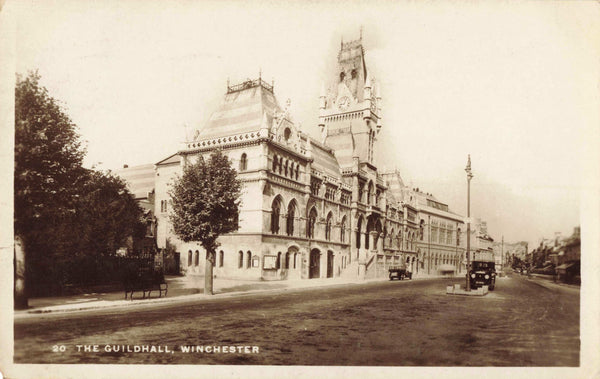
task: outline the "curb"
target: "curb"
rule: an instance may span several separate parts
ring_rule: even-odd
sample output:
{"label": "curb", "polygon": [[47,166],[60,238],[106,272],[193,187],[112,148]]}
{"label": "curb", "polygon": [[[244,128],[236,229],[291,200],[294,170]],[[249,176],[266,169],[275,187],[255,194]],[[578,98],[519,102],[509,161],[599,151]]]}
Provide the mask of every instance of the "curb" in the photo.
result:
{"label": "curb", "polygon": [[[376,282],[387,282],[390,278],[384,277],[382,278],[375,278],[357,281],[329,282],[303,286],[294,286],[281,288],[263,289],[217,293],[213,295],[197,294],[184,295],[168,298],[140,299],[131,301],[122,300],[112,301],[108,304],[83,306],[71,308],[58,309],[51,307],[18,311],[14,313],[14,317],[17,318],[30,316],[30,317],[50,314],[80,312],[91,310],[106,309],[111,309],[123,307],[130,307],[142,305],[157,304],[164,304],[176,302],[196,301],[234,297],[263,293],[305,290],[335,286],[348,285],[358,285]],[[427,280],[443,279],[443,277],[419,277],[404,281],[405,282]]]}

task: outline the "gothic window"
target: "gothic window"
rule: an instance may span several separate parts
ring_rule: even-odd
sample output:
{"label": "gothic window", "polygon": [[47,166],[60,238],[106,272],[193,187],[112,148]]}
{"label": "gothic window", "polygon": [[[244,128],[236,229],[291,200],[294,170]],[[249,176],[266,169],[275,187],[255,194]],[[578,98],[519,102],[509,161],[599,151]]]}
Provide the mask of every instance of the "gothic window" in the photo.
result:
{"label": "gothic window", "polygon": [[281,176],[282,173],[283,167],[283,158],[281,157],[279,158],[278,167],[278,172]]}
{"label": "gothic window", "polygon": [[279,230],[279,223],[281,210],[281,206],[279,198],[276,198],[273,202],[272,206],[271,219],[271,233],[276,234],[278,234]]}
{"label": "gothic window", "polygon": [[296,166],[295,177],[296,180],[300,179],[299,178],[299,166]]}
{"label": "gothic window", "polygon": [[191,266],[192,266],[192,250],[189,250],[188,253],[188,267]]}
{"label": "gothic window", "polygon": [[197,266],[199,265],[199,251],[197,250],[196,249],[195,254],[194,265]]}
{"label": "gothic window", "polygon": [[238,268],[242,268],[243,266],[244,259],[244,255],[243,251],[239,251],[238,254]]}
{"label": "gothic window", "polygon": [[315,178],[311,178],[311,194],[314,196],[319,196],[319,190],[321,185],[321,181]]}
{"label": "gothic window", "polygon": [[224,256],[224,252],[221,250],[219,253],[219,267],[223,267]]}
{"label": "gothic window", "polygon": [[247,157],[246,153],[244,153],[241,155],[239,167],[239,171],[243,171],[247,170]]}
{"label": "gothic window", "polygon": [[276,154],[275,154],[273,158],[272,166],[272,170],[273,172],[277,172],[277,165],[279,161],[278,162],[278,158]]}
{"label": "gothic window", "polygon": [[296,211],[295,202],[291,201],[288,207],[286,225],[286,234],[291,237],[294,233],[294,229],[295,209]]}
{"label": "gothic window", "polygon": [[330,212],[327,217],[326,221],[325,236],[326,240],[331,240],[331,230],[333,221],[333,217],[331,212]]}
{"label": "gothic window", "polygon": [[317,213],[316,208],[312,207],[309,213],[309,216],[307,220],[307,227],[306,231],[308,239],[309,238],[314,238],[315,234],[315,226],[317,217]]}
{"label": "gothic window", "polygon": [[335,194],[336,190],[333,186],[327,185],[326,188],[325,198],[328,200],[334,201],[335,199]]}
{"label": "gothic window", "polygon": [[251,260],[252,262],[252,256],[251,251],[247,251],[247,260],[246,264],[247,263],[246,267],[249,268],[250,268],[252,264]]}
{"label": "gothic window", "polygon": [[287,178],[288,174],[288,161],[286,158],[284,168],[284,176],[286,176]]}
{"label": "gothic window", "polygon": [[342,219],[340,230],[340,241],[343,243],[345,243],[346,222],[346,217],[345,215]]}

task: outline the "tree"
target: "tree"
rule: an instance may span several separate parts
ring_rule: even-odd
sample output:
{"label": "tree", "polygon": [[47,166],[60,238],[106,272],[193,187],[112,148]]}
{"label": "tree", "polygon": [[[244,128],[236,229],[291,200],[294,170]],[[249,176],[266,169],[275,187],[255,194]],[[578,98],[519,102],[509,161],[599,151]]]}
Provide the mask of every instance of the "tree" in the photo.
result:
{"label": "tree", "polygon": [[[15,249],[15,272],[18,273],[25,256],[25,288],[29,294],[43,295],[59,292],[64,284],[110,280],[110,270],[98,269],[129,237],[138,238],[143,235],[142,211],[122,181],[112,175],[82,168],[82,162],[85,152],[75,125],[56,100],[48,95],[48,91],[39,84],[40,77],[35,71],[24,78],[18,75],[15,91],[15,161],[14,184],[14,220],[15,240],[20,249]],[[15,292],[15,305],[18,296]]]}
{"label": "tree", "polygon": [[213,266],[215,262],[218,237],[222,234],[232,232],[238,229],[238,222],[241,191],[241,183],[237,177],[237,173],[229,160],[220,150],[215,150],[206,161],[201,155],[196,163],[185,165],[182,176],[174,181],[169,192],[172,204],[172,212],[169,217],[176,235],[185,242],[198,242],[206,251],[205,274],[205,294],[213,294]]}
{"label": "tree", "polygon": [[14,198],[14,232],[22,244],[25,261],[26,288],[30,289],[34,279],[40,287],[48,288],[57,277],[49,274],[55,269],[52,260],[55,253],[66,250],[71,238],[63,233],[73,234],[73,229],[58,227],[72,222],[77,200],[77,186],[84,172],[81,166],[85,151],[81,144],[75,125],[54,98],[50,97],[47,90],[39,84],[40,75],[36,72],[31,72],[24,78],[18,75],[15,91],[15,145]]}

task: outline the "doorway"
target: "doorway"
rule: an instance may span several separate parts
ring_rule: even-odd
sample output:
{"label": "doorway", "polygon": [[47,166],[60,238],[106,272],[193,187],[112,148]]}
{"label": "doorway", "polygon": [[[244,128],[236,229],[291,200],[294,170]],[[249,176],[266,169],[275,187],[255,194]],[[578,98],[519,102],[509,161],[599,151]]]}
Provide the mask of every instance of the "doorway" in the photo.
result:
{"label": "doorway", "polygon": [[310,254],[309,276],[309,279],[315,278],[319,278],[320,276],[320,258],[321,252],[317,249],[313,249]]}
{"label": "doorway", "polygon": [[331,278],[333,277],[334,265],[334,254],[332,251],[328,251],[327,256],[327,278]]}

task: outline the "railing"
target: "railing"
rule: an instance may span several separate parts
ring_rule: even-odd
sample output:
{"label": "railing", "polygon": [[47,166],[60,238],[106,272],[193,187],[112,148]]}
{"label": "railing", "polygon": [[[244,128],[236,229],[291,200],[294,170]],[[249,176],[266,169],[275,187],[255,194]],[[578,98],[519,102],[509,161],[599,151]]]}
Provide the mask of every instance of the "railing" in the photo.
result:
{"label": "railing", "polygon": [[261,86],[271,92],[273,92],[273,86],[268,84],[264,81],[261,79],[252,80],[248,79],[240,84],[231,86],[227,86],[227,94],[258,86]]}

